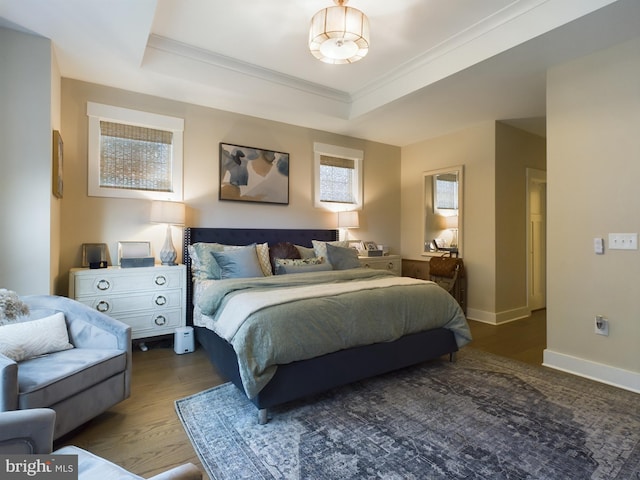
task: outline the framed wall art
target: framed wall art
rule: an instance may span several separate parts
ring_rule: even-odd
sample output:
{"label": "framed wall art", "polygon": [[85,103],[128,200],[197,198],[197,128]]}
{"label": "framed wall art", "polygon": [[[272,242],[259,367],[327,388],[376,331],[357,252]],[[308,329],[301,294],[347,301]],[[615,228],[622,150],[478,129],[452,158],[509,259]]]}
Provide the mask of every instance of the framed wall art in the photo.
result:
{"label": "framed wall art", "polygon": [[275,151],[223,143],[220,143],[220,175],[219,200],[225,200],[289,205],[289,154]]}
{"label": "framed wall art", "polygon": [[63,194],[63,142],[59,131],[55,130],[53,132],[53,157],[52,180],[52,192],[55,197],[62,198]]}

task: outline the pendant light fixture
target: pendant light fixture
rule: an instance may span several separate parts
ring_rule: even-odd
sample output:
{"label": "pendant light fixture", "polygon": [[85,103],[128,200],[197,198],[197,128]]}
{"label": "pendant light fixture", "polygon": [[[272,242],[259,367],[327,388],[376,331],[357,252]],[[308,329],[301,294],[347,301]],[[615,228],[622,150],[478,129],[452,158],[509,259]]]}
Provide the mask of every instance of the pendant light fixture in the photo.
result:
{"label": "pendant light fixture", "polygon": [[361,59],[367,54],[369,46],[369,21],[365,14],[354,8],[346,6],[348,0],[334,0],[336,6],[329,7],[319,11],[312,17],[309,36],[309,50],[318,59],[326,63],[335,64],[353,63]]}

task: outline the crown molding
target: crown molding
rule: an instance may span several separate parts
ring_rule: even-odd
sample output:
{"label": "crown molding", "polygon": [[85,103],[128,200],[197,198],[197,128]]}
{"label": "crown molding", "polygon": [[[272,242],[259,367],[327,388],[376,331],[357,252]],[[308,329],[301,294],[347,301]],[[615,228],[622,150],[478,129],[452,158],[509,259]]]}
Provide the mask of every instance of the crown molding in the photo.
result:
{"label": "crown molding", "polygon": [[146,47],[195,61],[205,63],[211,66],[264,81],[294,89],[317,96],[344,103],[351,104],[351,96],[345,92],[327,87],[239,60],[153,34],[150,34]]}

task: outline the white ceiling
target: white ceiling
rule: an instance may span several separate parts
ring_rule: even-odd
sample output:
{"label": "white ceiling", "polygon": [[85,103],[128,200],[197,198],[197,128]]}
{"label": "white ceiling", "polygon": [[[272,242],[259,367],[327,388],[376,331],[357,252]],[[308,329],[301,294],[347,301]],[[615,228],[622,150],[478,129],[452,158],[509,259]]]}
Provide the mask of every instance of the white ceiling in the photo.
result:
{"label": "white ceiling", "polygon": [[363,11],[370,18],[371,48],[364,60],[350,65],[327,65],[313,58],[306,47],[309,22],[315,12],[333,4],[327,0],[0,0],[0,26],[24,30],[51,39],[62,76],[235,112],[402,146],[486,120],[507,120],[518,126],[544,135],[546,68],[640,34],[640,0],[353,0],[348,4]]}

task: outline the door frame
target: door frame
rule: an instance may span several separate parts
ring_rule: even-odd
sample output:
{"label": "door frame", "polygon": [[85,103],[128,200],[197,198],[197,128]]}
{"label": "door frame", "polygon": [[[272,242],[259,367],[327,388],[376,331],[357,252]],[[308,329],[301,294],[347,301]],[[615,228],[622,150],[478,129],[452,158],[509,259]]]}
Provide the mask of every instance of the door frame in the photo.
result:
{"label": "door frame", "polygon": [[[530,189],[533,184],[547,184],[547,176],[546,171],[527,167],[526,172],[526,259],[527,306],[531,310],[531,301],[532,295],[530,282],[531,276],[531,269],[530,254],[532,247],[531,211],[530,198]],[[545,227],[545,246],[546,244],[547,204],[546,198],[546,190],[545,189],[545,197],[543,217],[542,221]],[[544,253],[545,257],[542,263],[544,269],[545,283],[544,306],[539,308],[546,308],[546,247]]]}

